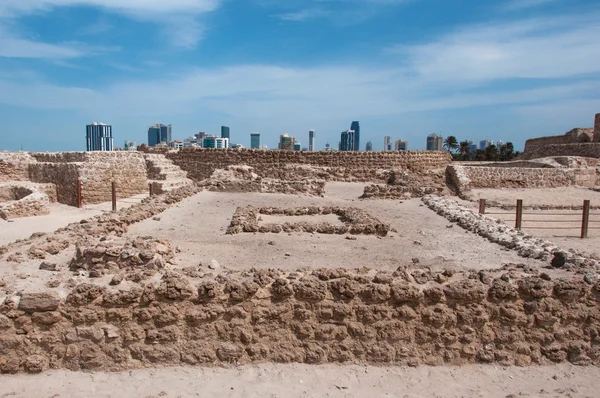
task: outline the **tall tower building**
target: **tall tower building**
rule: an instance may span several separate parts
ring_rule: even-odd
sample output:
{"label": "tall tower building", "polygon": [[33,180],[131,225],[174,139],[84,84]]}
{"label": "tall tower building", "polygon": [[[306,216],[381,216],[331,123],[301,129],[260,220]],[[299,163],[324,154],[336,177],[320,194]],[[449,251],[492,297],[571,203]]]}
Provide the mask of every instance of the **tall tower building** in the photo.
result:
{"label": "tall tower building", "polygon": [[294,150],[294,137],[289,135],[288,133],[284,133],[283,135],[280,135],[279,149],[284,150]]}
{"label": "tall tower building", "polygon": [[101,123],[94,122],[90,125],[86,125],[86,145],[87,151],[113,151],[113,145],[112,126]]}
{"label": "tall tower building", "polygon": [[435,134],[430,134],[432,135],[427,136],[426,144],[426,148],[427,150],[436,151],[442,151],[443,137],[439,136]]}
{"label": "tall tower building", "polygon": [[392,150],[392,138],[389,136],[385,136],[384,139],[384,151],[387,151]]}
{"label": "tall tower building", "polygon": [[373,150],[372,143],[373,142],[369,141],[366,143],[366,147],[365,150],[367,151],[371,151]]}
{"label": "tall tower building", "polygon": [[310,151],[314,151],[315,149],[315,131],[313,130],[309,130],[309,143],[308,150]]}
{"label": "tall tower building", "polygon": [[339,147],[339,151],[352,151],[356,150],[354,146],[356,142],[356,132],[352,130],[342,131]]}
{"label": "tall tower building", "polygon": [[397,140],[395,143],[395,150],[397,151],[404,150],[408,150],[408,142],[403,140]]}
{"label": "tall tower building", "polygon": [[158,144],[163,142],[166,143],[172,142],[172,129],[171,125],[166,125],[158,123],[149,127],[148,132],[148,146],[155,146]]}
{"label": "tall tower building", "polygon": [[226,138],[230,139],[230,128],[226,126],[221,126],[221,138]]}
{"label": "tall tower building", "polygon": [[258,133],[251,133],[251,144],[250,148],[255,149],[259,149],[260,147],[260,134]]}
{"label": "tall tower building", "polygon": [[354,131],[354,138],[353,149],[351,150],[355,150],[358,151],[360,147],[360,126],[358,121],[353,121],[351,124],[350,130]]}

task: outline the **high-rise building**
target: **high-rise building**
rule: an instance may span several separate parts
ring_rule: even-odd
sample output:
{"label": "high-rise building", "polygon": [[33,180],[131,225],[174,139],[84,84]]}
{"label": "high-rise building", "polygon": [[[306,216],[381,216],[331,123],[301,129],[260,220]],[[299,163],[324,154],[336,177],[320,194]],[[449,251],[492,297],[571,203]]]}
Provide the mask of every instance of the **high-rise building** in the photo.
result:
{"label": "high-rise building", "polygon": [[213,148],[224,149],[229,148],[229,139],[216,136],[217,135],[205,135],[201,143],[202,148]]}
{"label": "high-rise building", "polygon": [[488,140],[481,140],[479,144],[479,148],[480,150],[484,150],[491,145],[493,145],[493,142]]}
{"label": "high-rise building", "polygon": [[353,121],[351,124],[350,130],[354,131],[354,137],[353,150],[359,151],[360,145],[360,126],[358,121]]}
{"label": "high-rise building", "polygon": [[294,137],[289,135],[288,133],[284,133],[283,135],[280,135],[279,149],[284,150],[294,150]]}
{"label": "high-rise building", "polygon": [[155,146],[160,143],[164,143],[168,144],[168,143],[172,142],[172,129],[171,125],[166,125],[158,123],[149,127],[148,132],[148,146]]}
{"label": "high-rise building", "polygon": [[230,128],[226,126],[221,126],[221,138],[226,138],[230,139]]}
{"label": "high-rise building", "polygon": [[442,149],[443,141],[443,137],[439,136],[435,134],[430,134],[432,135],[427,136],[426,147],[427,150],[434,151],[441,151]]}
{"label": "high-rise building", "polygon": [[309,140],[308,151],[314,151],[315,149],[315,131],[313,130],[309,130]]}
{"label": "high-rise building", "polygon": [[395,149],[396,151],[405,150],[403,151],[408,150],[408,142],[403,140],[397,140],[395,143]]}
{"label": "high-rise building", "polygon": [[355,149],[354,145],[356,144],[356,132],[352,130],[342,131],[339,147],[339,151],[354,151]]}
{"label": "high-rise building", "polygon": [[136,143],[137,142],[125,140],[123,149],[127,151],[135,151],[137,150],[137,146]]}
{"label": "high-rise building", "polygon": [[294,141],[294,150],[296,151],[300,151],[301,149],[301,141]]}
{"label": "high-rise building", "polygon": [[476,144],[471,140],[467,140],[468,144],[469,142],[470,153],[475,154],[478,148]]}
{"label": "high-rise building", "polygon": [[257,149],[261,148],[260,147],[260,134],[258,133],[251,133],[251,144],[250,148]]}
{"label": "high-rise building", "polygon": [[373,150],[372,143],[373,142],[369,141],[366,143],[366,147],[365,150],[367,151],[371,151]]}
{"label": "high-rise building", "polygon": [[389,136],[385,136],[384,139],[384,151],[387,151],[392,150],[392,138]]}
{"label": "high-rise building", "polygon": [[112,126],[101,123],[94,122],[90,125],[86,125],[86,143],[87,151],[113,151],[113,143]]}

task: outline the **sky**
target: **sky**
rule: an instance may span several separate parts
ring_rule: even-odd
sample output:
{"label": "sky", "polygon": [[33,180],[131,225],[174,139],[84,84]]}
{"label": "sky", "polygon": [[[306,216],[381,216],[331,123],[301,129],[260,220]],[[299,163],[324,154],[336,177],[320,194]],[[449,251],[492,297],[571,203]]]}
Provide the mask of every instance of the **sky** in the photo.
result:
{"label": "sky", "polygon": [[521,150],[527,138],[562,134],[575,127],[593,127],[594,113],[600,113],[600,1],[594,0],[139,0],[0,0],[0,150],[58,151],[85,150],[85,125],[99,121],[113,126],[115,145],[121,146],[126,139],[146,143],[148,126],[158,122],[173,125],[173,138],[181,139],[202,131],[219,135],[221,124],[231,127],[231,141],[249,147],[251,132],[261,133],[261,143],[275,149],[280,134],[287,132],[308,145],[308,130],[315,129],[317,149],[328,143],[337,148],[341,132],[357,119],[361,126],[361,149],[371,140],[375,150],[383,149],[384,136],[406,140],[410,149],[424,149],[427,134],[455,135],[458,140],[508,140]]}

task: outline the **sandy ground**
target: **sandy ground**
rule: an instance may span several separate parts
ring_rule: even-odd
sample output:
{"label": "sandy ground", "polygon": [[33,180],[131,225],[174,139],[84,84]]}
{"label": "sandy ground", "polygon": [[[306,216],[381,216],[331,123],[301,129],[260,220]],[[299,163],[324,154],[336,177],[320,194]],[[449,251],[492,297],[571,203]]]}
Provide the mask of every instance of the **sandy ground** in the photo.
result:
{"label": "sandy ground", "polygon": [[570,365],[519,368],[488,365],[471,365],[459,367],[419,367],[415,368],[362,366],[350,365],[261,364],[228,369],[220,368],[186,368],[182,367],[138,370],[120,373],[87,373],[63,371],[51,371],[38,375],[0,375],[0,397],[171,397],[357,397],[361,396],[384,397],[590,397],[597,397],[600,386],[600,369],[596,367],[577,367]]}
{"label": "sandy ground", "polygon": [[476,202],[481,198],[488,200],[495,201],[503,205],[516,205],[517,199],[522,199],[524,206],[555,206],[576,205],[581,206],[584,200],[590,200],[592,205],[600,205],[600,192],[581,187],[562,187],[558,188],[529,188],[525,189],[519,188],[487,189],[475,189],[467,193],[469,199]]}
{"label": "sandy ground", "polygon": [[[581,239],[581,230],[582,210],[538,210],[524,209],[522,228],[528,234],[550,240],[561,248],[581,250],[590,254],[595,253],[600,253],[600,210],[591,210],[587,239]],[[592,205],[600,205],[600,193],[586,188],[566,187],[564,188],[540,189],[485,189],[473,190],[470,194],[476,199],[483,198],[505,204],[515,205],[517,199],[523,199],[525,205],[582,205],[584,199],[590,199]],[[515,210],[505,210],[495,207],[487,206],[486,214],[503,220],[509,225],[514,227],[516,217]],[[474,209],[478,209],[478,203],[457,199],[459,203]]]}
{"label": "sandy ground", "polygon": [[[76,207],[69,206],[57,203],[51,204],[51,211],[49,215],[31,217],[19,218],[10,221],[0,220],[0,245],[5,244],[18,239],[23,239],[28,237],[35,232],[52,232],[69,224],[87,218],[112,210],[112,202],[106,202],[101,204],[87,205],[80,209]],[[148,195],[146,193],[129,198],[123,199],[117,201],[117,208],[128,207],[139,202]]]}
{"label": "sandy ground", "polygon": [[[412,259],[418,259],[420,265],[451,268],[467,267],[481,269],[501,267],[505,263],[524,263],[544,265],[539,261],[520,258],[514,251],[509,251],[459,227],[455,226],[423,205],[420,198],[402,202],[395,200],[358,200],[364,185],[348,183],[327,183],[325,198],[259,193],[222,193],[205,191],[187,199],[165,211],[160,217],[160,221],[148,219],[130,227],[130,235],[166,237],[183,250],[178,257],[180,266],[207,264],[213,259],[230,269],[271,268],[295,269],[303,267],[336,267],[357,268],[364,267],[393,270],[399,266],[413,264]],[[374,236],[358,235],[356,240],[348,240],[345,235],[333,235],[302,233],[282,234],[244,233],[233,235],[225,235],[225,231],[237,207],[246,205],[288,207],[316,205],[321,206],[332,205],[363,208],[379,220],[389,223],[397,230],[382,238]]]}

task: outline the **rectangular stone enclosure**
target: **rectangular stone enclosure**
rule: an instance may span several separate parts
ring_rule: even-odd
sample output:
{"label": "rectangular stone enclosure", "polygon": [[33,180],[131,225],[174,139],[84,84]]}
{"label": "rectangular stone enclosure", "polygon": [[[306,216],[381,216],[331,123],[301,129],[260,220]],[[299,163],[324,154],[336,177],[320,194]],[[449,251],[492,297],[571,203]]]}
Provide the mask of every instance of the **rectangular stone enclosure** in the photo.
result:
{"label": "rectangular stone enclosure", "polygon": [[[315,206],[288,208],[264,207],[258,208],[251,206],[237,208],[232,218],[230,225],[227,230],[226,234],[236,234],[244,232],[276,233],[287,232],[301,232],[331,234],[344,234],[349,233],[353,235],[363,234],[370,235],[386,236],[391,227],[361,209],[336,207],[319,207]],[[289,217],[289,221],[277,222],[262,222],[261,215],[273,219],[282,220]],[[338,216],[339,224],[325,221],[330,215]],[[314,217],[314,222],[307,221],[307,217]]]}

